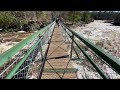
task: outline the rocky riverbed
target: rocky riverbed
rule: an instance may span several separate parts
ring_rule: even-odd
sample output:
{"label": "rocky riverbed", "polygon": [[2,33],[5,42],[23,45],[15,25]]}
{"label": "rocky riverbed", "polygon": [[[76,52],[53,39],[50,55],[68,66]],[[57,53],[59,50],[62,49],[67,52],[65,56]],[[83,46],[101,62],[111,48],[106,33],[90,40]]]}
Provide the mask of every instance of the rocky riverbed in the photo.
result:
{"label": "rocky riverbed", "polygon": [[15,45],[21,41],[26,38],[34,32],[26,32],[20,31],[18,32],[11,32],[7,33],[3,32],[0,32],[0,54],[1,54]]}

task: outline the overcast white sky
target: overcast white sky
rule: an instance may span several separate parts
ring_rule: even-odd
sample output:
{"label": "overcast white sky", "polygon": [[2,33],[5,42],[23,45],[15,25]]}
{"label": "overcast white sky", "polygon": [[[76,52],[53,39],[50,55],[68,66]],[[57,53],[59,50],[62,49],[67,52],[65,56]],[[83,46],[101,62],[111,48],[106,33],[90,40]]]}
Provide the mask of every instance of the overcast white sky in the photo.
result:
{"label": "overcast white sky", "polygon": [[[89,11],[92,12],[100,12],[98,11]],[[115,12],[120,12],[120,11],[112,11]],[[103,12],[105,11],[100,11]]]}

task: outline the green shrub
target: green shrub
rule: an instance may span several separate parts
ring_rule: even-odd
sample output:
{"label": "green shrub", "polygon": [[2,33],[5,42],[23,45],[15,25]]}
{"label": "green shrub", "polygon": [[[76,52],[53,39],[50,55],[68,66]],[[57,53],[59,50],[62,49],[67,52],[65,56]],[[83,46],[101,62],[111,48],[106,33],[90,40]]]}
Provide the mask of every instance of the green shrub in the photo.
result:
{"label": "green shrub", "polygon": [[74,23],[75,22],[79,22],[81,19],[81,15],[80,17],[81,13],[78,11],[70,11],[68,14],[68,20]]}
{"label": "green shrub", "polygon": [[14,29],[5,29],[5,32],[14,32]]}
{"label": "green shrub", "polygon": [[12,23],[16,21],[16,17],[13,15],[12,14],[10,11],[1,11],[0,14],[0,27],[4,27],[2,28],[5,29]]}
{"label": "green shrub", "polygon": [[83,12],[82,17],[82,19],[80,19],[86,23],[89,23],[91,20],[91,16],[89,12]]}

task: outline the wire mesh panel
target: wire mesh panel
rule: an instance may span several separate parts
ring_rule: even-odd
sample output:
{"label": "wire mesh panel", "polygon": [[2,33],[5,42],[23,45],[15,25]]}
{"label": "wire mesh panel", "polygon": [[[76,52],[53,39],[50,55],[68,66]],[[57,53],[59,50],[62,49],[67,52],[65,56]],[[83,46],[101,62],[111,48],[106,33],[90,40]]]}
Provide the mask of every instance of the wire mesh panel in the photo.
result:
{"label": "wire mesh panel", "polygon": [[69,34],[73,35],[71,33],[71,31],[70,33],[66,28],[62,27],[61,23],[60,26],[62,34],[64,41],[66,44],[70,44],[72,41],[69,36],[66,32],[67,30],[69,33]]}
{"label": "wire mesh panel", "polygon": [[29,65],[35,60],[35,56],[36,57],[38,52],[40,48],[40,47],[39,43],[37,46],[31,53],[25,61],[20,67],[19,69],[14,76],[13,79],[26,79],[27,74],[29,67]]}
{"label": "wire mesh panel", "polygon": [[19,69],[14,76],[13,79],[28,79],[29,77],[28,78],[29,74],[28,76],[28,71],[30,67],[31,64],[32,66],[33,62],[35,62],[33,63],[37,62],[38,59],[35,59],[39,52],[40,54],[39,53],[40,57],[39,55],[39,61],[38,61],[40,65],[41,60],[40,62],[41,59],[42,61],[43,56],[41,55],[44,55],[45,50],[42,50],[42,47],[46,45],[47,43],[48,45],[49,40],[51,35],[49,34],[51,34],[53,30],[53,25],[50,29],[49,27],[48,30],[44,33],[42,37],[38,37],[39,40],[40,38],[40,41],[37,45],[36,47],[31,53],[25,61],[20,67]]}
{"label": "wire mesh panel", "polygon": [[[47,28],[45,30],[46,32],[42,31],[44,32],[43,34],[39,34],[36,38],[27,45],[23,47],[20,51],[13,56],[12,59],[11,59],[3,65],[0,68],[0,78],[2,79],[7,78],[11,78],[12,76],[12,79],[27,79],[29,67],[32,63],[36,62],[36,60],[36,58],[39,52],[42,53],[43,51],[41,49],[44,44],[50,40],[48,40],[49,38],[49,34],[51,34],[47,32],[52,32],[51,31],[53,28],[55,23],[50,27],[49,25],[50,28]],[[39,59],[37,59],[38,60],[40,61],[42,57],[40,53],[39,55]],[[53,27],[52,28],[51,30],[51,27]]]}
{"label": "wire mesh panel", "polygon": [[[93,60],[93,61],[103,72],[108,78],[113,79],[120,79],[120,75],[114,71],[110,65],[109,65],[102,59],[97,55],[83,43],[77,40],[77,41],[79,44],[84,50]],[[95,74],[94,77],[92,78],[100,78],[101,79],[101,77],[100,77],[96,74],[95,73],[97,73],[97,71],[94,71],[94,73]],[[79,54],[80,52],[80,57],[82,54],[82,58],[84,56],[81,51],[78,51]],[[84,60],[86,59],[82,60],[82,63]],[[78,47],[77,50],[79,50]],[[92,73],[92,71],[89,72]],[[88,66],[90,65],[85,65]],[[75,47],[77,47],[76,45]],[[90,68],[91,68],[91,67],[90,66]],[[97,75],[97,76],[96,77],[96,75]]]}
{"label": "wire mesh panel", "polygon": [[[25,55],[29,50],[37,41],[36,38],[35,40],[30,43],[30,44],[26,46],[21,50],[17,53],[16,54],[11,60],[8,61],[10,62],[6,62],[1,68],[0,66],[1,70],[1,73],[0,74],[1,78],[5,78],[7,75],[8,74],[9,74],[11,70],[15,68],[17,64],[21,61],[22,57],[23,59]],[[24,64],[28,65],[26,64],[28,64],[29,61],[30,63],[30,60],[25,62],[28,62]],[[21,67],[22,68],[24,65]],[[30,53],[30,55],[31,55],[31,54]],[[27,67],[26,66],[26,68],[27,68]]]}

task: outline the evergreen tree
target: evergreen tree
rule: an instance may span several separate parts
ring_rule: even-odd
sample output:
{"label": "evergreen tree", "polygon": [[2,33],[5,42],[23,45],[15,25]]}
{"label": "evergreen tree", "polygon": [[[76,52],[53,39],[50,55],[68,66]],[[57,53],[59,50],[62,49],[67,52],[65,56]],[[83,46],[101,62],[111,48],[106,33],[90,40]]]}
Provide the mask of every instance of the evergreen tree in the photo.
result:
{"label": "evergreen tree", "polygon": [[91,14],[89,12],[85,11],[84,13],[83,11],[82,19],[81,20],[87,23],[89,23],[91,20]]}

